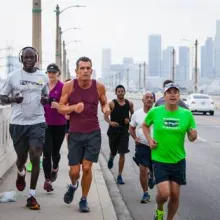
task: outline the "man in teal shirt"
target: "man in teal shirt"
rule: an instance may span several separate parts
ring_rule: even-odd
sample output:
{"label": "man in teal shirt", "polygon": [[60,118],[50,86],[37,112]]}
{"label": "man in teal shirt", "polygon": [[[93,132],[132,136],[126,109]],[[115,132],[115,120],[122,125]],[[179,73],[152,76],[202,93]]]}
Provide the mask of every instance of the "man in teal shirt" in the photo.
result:
{"label": "man in teal shirt", "polygon": [[[149,111],[145,119],[143,126],[143,130],[145,135],[152,150],[152,156],[155,179],[157,186],[157,195],[156,199],[157,203],[157,207],[154,220],[163,220],[164,213],[163,208],[164,203],[169,199],[167,220],[173,220],[178,208],[179,204],[180,186],[186,184],[186,164],[185,159],[186,155],[184,145],[185,136],[187,133],[189,141],[194,142],[197,138],[197,134],[195,121],[192,113],[188,110],[178,106],[180,98],[179,86],[173,83],[168,83],[164,89],[164,94],[165,104],[154,108]],[[153,137],[151,137],[150,128],[153,124]]]}

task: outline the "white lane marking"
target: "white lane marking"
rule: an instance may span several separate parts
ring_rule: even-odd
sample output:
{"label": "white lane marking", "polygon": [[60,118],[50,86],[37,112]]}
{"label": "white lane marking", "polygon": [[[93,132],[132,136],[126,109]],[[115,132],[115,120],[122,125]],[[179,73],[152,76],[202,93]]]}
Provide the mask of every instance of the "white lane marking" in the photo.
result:
{"label": "white lane marking", "polygon": [[202,142],[206,142],[206,140],[200,137],[199,137],[196,139]]}

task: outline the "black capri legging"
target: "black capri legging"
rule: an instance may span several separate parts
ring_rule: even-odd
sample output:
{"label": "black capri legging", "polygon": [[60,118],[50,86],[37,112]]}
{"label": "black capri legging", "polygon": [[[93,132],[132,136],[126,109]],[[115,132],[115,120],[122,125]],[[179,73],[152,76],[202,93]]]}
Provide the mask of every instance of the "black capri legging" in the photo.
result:
{"label": "black capri legging", "polygon": [[58,167],[61,156],[60,155],[60,150],[65,136],[66,126],[67,125],[48,125],[45,136],[45,142],[43,148],[43,166],[45,178],[46,179],[50,180],[51,178],[52,167],[53,165],[53,169],[57,169]]}

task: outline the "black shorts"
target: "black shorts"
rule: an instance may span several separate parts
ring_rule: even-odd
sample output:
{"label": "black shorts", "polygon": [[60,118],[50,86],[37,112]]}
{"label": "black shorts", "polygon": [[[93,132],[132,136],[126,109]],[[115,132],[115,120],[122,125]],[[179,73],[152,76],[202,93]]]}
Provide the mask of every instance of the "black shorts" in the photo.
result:
{"label": "black shorts", "polygon": [[158,184],[165,181],[172,181],[177,183],[180,185],[186,185],[186,163],[185,158],[177,163],[174,164],[164,163],[153,161],[153,167],[156,184]]}
{"label": "black shorts", "polygon": [[118,154],[125,154],[129,152],[130,152],[128,148],[129,148],[129,133],[126,131],[120,132],[113,132],[113,129],[109,129],[107,133],[107,134],[109,138],[109,143],[111,154],[111,155],[115,156],[118,152]]}
{"label": "black shorts", "polygon": [[45,132],[47,127],[46,123],[38,123],[40,124],[28,125],[20,125],[10,124],[9,130],[13,143],[16,153],[24,153],[28,152],[29,148],[29,146],[42,148],[45,141]]}
{"label": "black shorts", "polygon": [[85,133],[87,134],[81,133],[76,133],[70,132],[68,138],[68,154],[69,166],[73,166],[81,163],[83,159],[85,159],[92,162],[97,162],[98,160],[99,155],[101,147],[101,130],[97,130],[90,133]]}
{"label": "black shorts", "polygon": [[71,120],[67,120],[65,132],[66,133],[68,134],[69,133],[70,121]]}
{"label": "black shorts", "polygon": [[137,145],[136,143],[135,153],[134,158],[133,158],[135,162],[138,166],[141,165],[147,167],[151,169],[152,165],[151,156],[151,151],[150,147],[144,144],[138,143]]}

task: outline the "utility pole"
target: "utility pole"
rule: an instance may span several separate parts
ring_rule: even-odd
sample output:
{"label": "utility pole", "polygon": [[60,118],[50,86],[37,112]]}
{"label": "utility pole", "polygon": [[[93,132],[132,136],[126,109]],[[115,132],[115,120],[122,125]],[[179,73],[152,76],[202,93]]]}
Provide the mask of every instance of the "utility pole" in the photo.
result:
{"label": "utility pole", "polygon": [[[59,29],[60,25],[60,14],[67,10],[68,9],[75,7],[77,8],[81,7],[85,7],[87,6],[77,5],[72,5],[65,8],[60,11],[60,8],[58,4],[57,4],[55,12],[56,12],[56,47],[55,52],[56,50],[55,59],[57,65],[60,65],[61,61],[62,61],[61,56],[61,51],[60,47],[61,47],[60,45],[62,44],[60,38],[60,27]],[[60,67],[61,70],[61,65]]]}
{"label": "utility pole", "polygon": [[63,71],[62,60],[62,30],[60,26],[59,28],[59,60],[58,64],[61,70]]}
{"label": "utility pole", "polygon": [[119,84],[121,84],[121,72],[118,73],[119,79]]}
{"label": "utility pole", "polygon": [[129,67],[127,70],[127,92],[129,89]]}
{"label": "utility pole", "polygon": [[67,74],[67,79],[71,79],[71,77],[69,67],[69,59],[67,59],[67,64],[66,68]]}
{"label": "utility pole", "polygon": [[60,18],[59,20],[60,14],[60,9],[58,4],[56,7],[56,53],[55,58],[57,66],[58,65],[60,65],[60,63],[59,56],[60,58],[59,49],[59,41],[60,35],[59,22]]}
{"label": "utility pole", "polygon": [[36,64],[41,70],[42,66],[42,34],[41,15],[42,11],[41,6],[41,0],[33,0],[32,17],[32,46],[38,51],[39,55],[39,60],[37,64]]}
{"label": "utility pole", "polygon": [[196,38],[195,45],[195,69],[194,84],[194,92],[197,93],[198,91],[198,41]]}
{"label": "utility pole", "polygon": [[66,63],[67,65],[66,56],[66,52],[65,41],[63,41],[63,77],[65,81],[67,78],[67,72]]}
{"label": "utility pole", "polygon": [[139,84],[138,88],[139,86],[139,92],[141,88],[141,64],[139,64]]}
{"label": "utility pole", "polygon": [[115,86],[114,87],[118,86],[117,85],[117,81],[118,75],[116,72],[115,77]]}
{"label": "utility pole", "polygon": [[144,78],[144,87],[143,85],[144,89],[145,92],[146,88],[146,63],[144,61],[143,66],[144,70],[143,68]]}
{"label": "utility pole", "polygon": [[175,79],[175,49],[173,49],[172,52],[172,81],[176,80]]}

